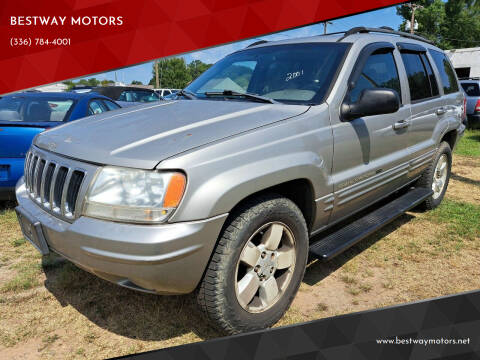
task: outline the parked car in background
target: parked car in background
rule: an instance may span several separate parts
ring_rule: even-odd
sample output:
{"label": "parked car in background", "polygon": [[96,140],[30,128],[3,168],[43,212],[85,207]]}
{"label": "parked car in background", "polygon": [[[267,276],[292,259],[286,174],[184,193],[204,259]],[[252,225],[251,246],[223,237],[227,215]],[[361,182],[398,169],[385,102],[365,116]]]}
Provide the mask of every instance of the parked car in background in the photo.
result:
{"label": "parked car in background", "polygon": [[102,87],[97,87],[92,89],[92,91],[108,97],[114,100],[123,107],[128,107],[141,104],[150,102],[164,100],[153,89],[137,87],[133,86],[106,86]]}
{"label": "parked car in background", "polygon": [[460,83],[466,96],[466,102],[467,110],[466,110],[469,128],[480,128],[480,78],[464,78],[460,79]]}
{"label": "parked car in background", "polygon": [[0,97],[0,200],[14,199],[14,186],[23,173],[25,155],[35,135],[49,128],[84,117],[120,108],[118,104],[108,98],[95,93],[80,94],[71,92],[60,93],[34,92],[26,92]]}
{"label": "parked car in background", "polygon": [[164,98],[171,95],[176,93],[180,91],[180,89],[170,89],[165,88],[161,89],[154,89],[154,91],[162,97]]}

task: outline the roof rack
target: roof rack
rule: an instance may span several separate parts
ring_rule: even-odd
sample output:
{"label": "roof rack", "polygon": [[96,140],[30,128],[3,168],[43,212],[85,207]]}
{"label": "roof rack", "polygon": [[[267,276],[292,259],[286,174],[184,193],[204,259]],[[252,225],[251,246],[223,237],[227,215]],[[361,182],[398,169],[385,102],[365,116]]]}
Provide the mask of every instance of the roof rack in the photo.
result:
{"label": "roof rack", "polygon": [[246,46],[245,48],[253,47],[254,46],[266,43],[269,41],[265,40],[260,40],[255,42],[254,42]]}
{"label": "roof rack", "polygon": [[459,80],[480,80],[480,77],[460,77]]}
{"label": "roof rack", "polygon": [[370,32],[398,35],[402,37],[408,38],[424,42],[431,44],[435,44],[433,42],[423,37],[416,35],[400,31],[396,31],[389,27],[383,26],[384,27],[377,28],[359,27],[355,27],[345,32],[343,37],[342,37],[336,41],[339,42],[343,40],[347,37],[354,34],[365,33],[372,33]]}

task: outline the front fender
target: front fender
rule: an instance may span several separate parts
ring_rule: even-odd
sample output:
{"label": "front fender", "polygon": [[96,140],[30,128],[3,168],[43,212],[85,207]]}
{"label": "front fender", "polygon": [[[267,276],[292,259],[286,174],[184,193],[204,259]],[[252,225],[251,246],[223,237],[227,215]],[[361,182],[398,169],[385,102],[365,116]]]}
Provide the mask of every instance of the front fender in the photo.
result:
{"label": "front fender", "polygon": [[162,162],[157,168],[162,169],[181,169],[187,173],[187,186],[184,198],[170,221],[172,222],[202,219],[230,212],[232,208],[245,198],[255,193],[279,184],[298,179],[307,179],[312,186],[315,199],[330,193],[332,186],[329,181],[333,148],[333,141],[327,112],[315,112],[308,116],[301,116],[276,125],[270,126],[217,143],[196,150]]}

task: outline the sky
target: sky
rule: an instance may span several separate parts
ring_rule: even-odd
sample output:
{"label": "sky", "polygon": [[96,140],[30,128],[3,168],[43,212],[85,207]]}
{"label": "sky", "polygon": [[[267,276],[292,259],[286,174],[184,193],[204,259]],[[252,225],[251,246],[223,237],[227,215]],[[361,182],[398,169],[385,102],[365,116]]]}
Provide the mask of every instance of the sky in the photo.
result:
{"label": "sky", "polygon": [[[323,24],[316,24],[269,35],[259,36],[258,38],[245,40],[229,44],[181,55],[187,63],[197,59],[205,63],[214,63],[229,54],[240,49],[257,40],[281,40],[285,39],[318,35],[323,34]],[[396,6],[334,20],[327,27],[328,33],[333,32],[344,31],[357,26],[375,27],[388,26],[397,30],[403,19],[396,14]],[[115,80],[115,74],[117,80],[129,85],[134,80],[138,80],[145,84],[149,82],[152,77],[152,62],[147,62],[142,64],[100,74],[93,76],[100,80]]]}

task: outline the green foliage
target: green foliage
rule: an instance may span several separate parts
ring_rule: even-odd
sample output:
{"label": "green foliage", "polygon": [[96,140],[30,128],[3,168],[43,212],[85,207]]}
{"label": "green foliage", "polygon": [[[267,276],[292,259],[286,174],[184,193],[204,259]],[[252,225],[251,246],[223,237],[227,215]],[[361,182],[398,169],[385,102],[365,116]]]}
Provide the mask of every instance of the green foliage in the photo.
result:
{"label": "green foliage", "polygon": [[95,78],[91,78],[87,79],[82,79],[76,82],[72,81],[73,80],[64,81],[63,84],[67,85],[67,90],[70,90],[76,86],[80,85],[87,86],[105,86],[114,85],[114,81],[110,80],[101,80],[101,81]]}
{"label": "green foliage", "polygon": [[[187,65],[183,58],[171,58],[162,60],[158,61],[159,85],[160,88],[173,88],[180,89],[186,86],[211,66],[211,64],[206,64],[199,60],[195,60],[188,64]],[[155,63],[152,68],[152,78],[148,84],[156,86]]]}
{"label": "green foliage", "polygon": [[116,83],[112,80],[102,80],[100,84],[102,85],[100,86],[108,86],[113,85]]}
{"label": "green foliage", "polygon": [[440,206],[426,215],[430,221],[440,224],[447,224],[446,234],[444,233],[448,239],[457,241],[470,240],[474,240],[480,238],[480,223],[478,220],[480,217],[480,206],[475,204],[468,203],[446,199],[445,198]]}
{"label": "green foliage", "polygon": [[143,85],[143,84],[142,82],[137,80],[133,80],[131,83],[131,85]]}
{"label": "green foliage", "polygon": [[[425,7],[422,9],[417,9],[415,13],[415,18],[418,23],[418,29],[416,33],[434,41],[437,46],[444,49],[449,49],[475,47],[480,45],[480,0],[419,0],[414,3]],[[402,5],[397,8],[397,14],[403,17],[404,21],[400,26],[400,30],[405,31],[406,21],[411,19],[411,9],[406,5]]]}
{"label": "green foliage", "polygon": [[471,157],[480,157],[480,130],[467,130],[455,149],[455,154]]}

